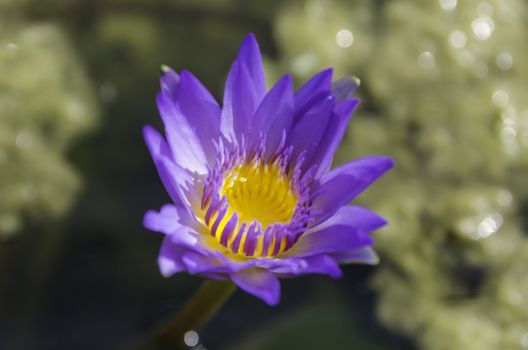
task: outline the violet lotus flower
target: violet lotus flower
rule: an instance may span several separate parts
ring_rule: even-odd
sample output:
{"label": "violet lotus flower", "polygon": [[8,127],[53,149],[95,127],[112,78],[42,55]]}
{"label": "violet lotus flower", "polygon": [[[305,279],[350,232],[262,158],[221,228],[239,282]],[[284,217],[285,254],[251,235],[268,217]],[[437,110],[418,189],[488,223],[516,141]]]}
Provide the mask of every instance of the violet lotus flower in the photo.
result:
{"label": "violet lotus flower", "polygon": [[339,264],[355,262],[374,264],[379,260],[372,247],[371,232],[386,224],[385,220],[370,210],[348,203],[394,165],[390,157],[372,156],[352,161],[330,171],[333,156],[345,132],[349,119],[359,100],[350,96],[357,85],[349,78],[332,83],[332,69],[326,69],[317,74],[295,93],[291,75],[286,75],[267,91],[260,52],[255,37],[250,33],[244,40],[227,78],[222,108],[192,73],[184,70],[179,73],[167,68],[161,78],[161,90],[157,96],[157,103],[165,129],[165,137],[149,125],[144,128],[144,137],[161,179],[172,200],[158,211],[148,211],[144,218],[144,227],[165,234],[158,261],[162,274],[166,276],[185,271],[215,279],[230,279],[242,289],[273,305],[280,300],[280,278],[289,278],[311,273],[322,274],[338,279],[342,274]]}

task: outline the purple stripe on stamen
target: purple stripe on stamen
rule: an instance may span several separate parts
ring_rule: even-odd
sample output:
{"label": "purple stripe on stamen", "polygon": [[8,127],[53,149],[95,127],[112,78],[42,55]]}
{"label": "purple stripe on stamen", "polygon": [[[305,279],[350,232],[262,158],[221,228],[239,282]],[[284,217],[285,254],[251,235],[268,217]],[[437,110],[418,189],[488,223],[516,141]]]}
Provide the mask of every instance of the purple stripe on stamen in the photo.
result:
{"label": "purple stripe on stamen", "polygon": [[216,219],[211,229],[211,234],[212,236],[216,236],[216,232],[220,224],[227,212],[228,207],[227,206],[223,206],[220,210]]}
{"label": "purple stripe on stamen", "polygon": [[229,238],[231,237],[231,235],[234,231],[238,222],[238,214],[234,213],[231,217],[226,225],[220,234],[220,243],[225,247],[227,247]]}
{"label": "purple stripe on stamen", "polygon": [[[212,198],[212,202],[206,212],[204,219],[206,225],[209,225],[211,220],[213,216],[225,202],[226,201],[219,200],[218,195],[215,195],[216,198]],[[222,198],[225,199],[225,198],[226,197]]]}
{"label": "purple stripe on stamen", "polygon": [[272,252],[272,256],[276,256],[279,252],[281,245],[283,237],[283,236],[277,233],[276,236],[276,242],[274,248]]}
{"label": "purple stripe on stamen", "polygon": [[248,230],[246,234],[246,239],[243,250],[245,255],[248,256],[252,256],[254,253],[256,247],[258,236],[257,237],[257,232],[258,232],[256,228],[257,224],[254,220],[250,225]]}
{"label": "purple stripe on stamen", "polygon": [[201,202],[201,208],[203,209],[209,206],[211,202],[212,192],[212,186],[211,186],[207,184],[204,187],[204,191]]}
{"label": "purple stripe on stamen", "polygon": [[264,235],[262,253],[261,251],[261,256],[267,256],[268,251],[273,238],[274,234],[272,231],[272,226],[269,226],[265,231],[263,234]]}
{"label": "purple stripe on stamen", "polygon": [[286,240],[286,243],[284,251],[286,251],[291,248],[292,244],[293,246],[292,240],[289,236],[285,236]]}
{"label": "purple stripe on stamen", "polygon": [[247,225],[244,221],[236,234],[236,236],[231,246],[231,251],[236,254],[237,253],[239,249],[240,243],[245,232]]}

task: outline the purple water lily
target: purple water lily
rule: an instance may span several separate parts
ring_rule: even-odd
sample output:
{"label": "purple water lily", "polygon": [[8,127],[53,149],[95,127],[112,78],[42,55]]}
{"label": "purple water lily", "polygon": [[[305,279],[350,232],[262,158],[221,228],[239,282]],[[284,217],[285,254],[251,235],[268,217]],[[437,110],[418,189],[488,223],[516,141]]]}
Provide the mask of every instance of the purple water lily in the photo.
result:
{"label": "purple water lily", "polygon": [[149,125],[144,128],[144,137],[161,179],[172,200],[158,211],[148,211],[144,218],[145,228],[165,234],[158,260],[162,274],[166,276],[183,271],[216,279],[230,279],[242,289],[273,305],[280,300],[280,279],[311,273],[324,274],[336,278],[343,274],[338,264],[354,262],[374,264],[379,260],[372,248],[371,232],[386,224],[385,220],[368,209],[347,204],[394,165],[389,157],[373,156],[352,161],[330,171],[333,156],[343,136],[352,113],[360,100],[351,96],[356,87],[354,80],[345,79],[332,83],[332,69],[327,69],[317,74],[295,93],[291,76],[287,74],[267,92],[259,47],[254,36],[250,33],[245,39],[227,78],[222,109],[194,75],[184,69],[179,74],[167,67],[161,79],[161,90],[157,96],[157,103],[165,128],[165,138]]}

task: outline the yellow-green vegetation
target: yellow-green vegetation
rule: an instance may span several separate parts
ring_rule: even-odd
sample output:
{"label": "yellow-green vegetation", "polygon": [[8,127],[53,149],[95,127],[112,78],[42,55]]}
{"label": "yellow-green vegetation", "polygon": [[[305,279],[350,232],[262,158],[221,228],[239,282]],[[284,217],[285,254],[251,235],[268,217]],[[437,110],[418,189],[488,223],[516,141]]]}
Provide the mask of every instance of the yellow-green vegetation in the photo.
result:
{"label": "yellow-green vegetation", "polygon": [[80,178],[66,158],[66,153],[75,138],[93,125],[97,114],[94,97],[83,67],[74,53],[68,39],[57,25],[42,23],[37,24],[1,19],[0,21],[0,70],[2,74],[0,83],[0,240],[5,240],[23,229],[25,219],[36,220],[59,217],[69,208],[80,185]]}
{"label": "yellow-green vegetation", "polygon": [[300,81],[325,66],[336,66],[336,76],[356,74],[362,81],[360,92],[363,102],[350,128],[337,161],[374,153],[393,155],[397,163],[395,171],[373,187],[360,202],[376,209],[389,219],[390,226],[376,235],[382,262],[373,279],[373,286],[379,295],[378,315],[386,325],[415,339],[422,349],[518,349],[528,347],[528,277],[523,270],[528,254],[528,242],[522,209],[528,199],[526,180],[528,173],[528,107],[527,96],[528,67],[525,58],[528,53],[526,38],[528,5],[521,0],[459,1],[454,0],[336,1],[313,0],[286,6],[277,18],[275,28],[283,57],[282,66],[293,70]]}

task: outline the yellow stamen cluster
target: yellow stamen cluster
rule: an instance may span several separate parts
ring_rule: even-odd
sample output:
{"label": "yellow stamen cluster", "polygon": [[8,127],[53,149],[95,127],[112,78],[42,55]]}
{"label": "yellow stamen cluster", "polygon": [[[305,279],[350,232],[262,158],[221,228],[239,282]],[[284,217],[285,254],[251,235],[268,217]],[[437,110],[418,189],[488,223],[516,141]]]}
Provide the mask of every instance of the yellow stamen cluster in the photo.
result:
{"label": "yellow stamen cluster", "polygon": [[[220,197],[225,196],[229,205],[228,211],[216,228],[215,237],[218,241],[222,240],[225,227],[235,212],[238,216],[236,227],[227,240],[227,247],[235,254],[244,257],[248,257],[243,248],[246,240],[250,223],[257,221],[261,226],[260,230],[264,232],[268,226],[275,224],[283,224],[291,221],[297,204],[297,194],[291,189],[290,178],[282,172],[280,168],[274,164],[267,164],[257,161],[239,165],[225,175],[224,181],[220,191]],[[273,255],[276,245],[280,245],[278,253],[283,252],[286,246],[286,240],[283,236],[278,243],[275,235],[265,252],[264,241],[264,235],[260,234],[254,253],[249,257],[268,257]],[[243,223],[246,223],[246,230],[242,232],[238,249],[234,251],[232,246]],[[212,229],[218,214],[210,221],[209,228]]]}

